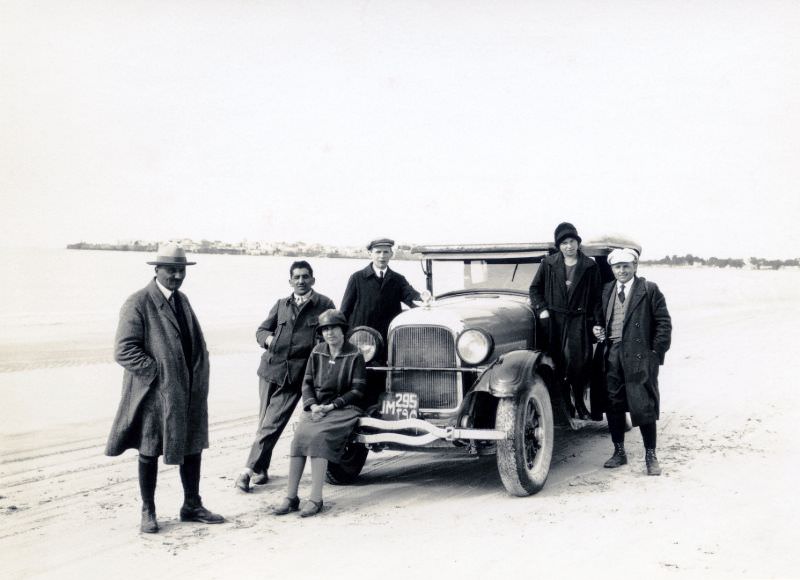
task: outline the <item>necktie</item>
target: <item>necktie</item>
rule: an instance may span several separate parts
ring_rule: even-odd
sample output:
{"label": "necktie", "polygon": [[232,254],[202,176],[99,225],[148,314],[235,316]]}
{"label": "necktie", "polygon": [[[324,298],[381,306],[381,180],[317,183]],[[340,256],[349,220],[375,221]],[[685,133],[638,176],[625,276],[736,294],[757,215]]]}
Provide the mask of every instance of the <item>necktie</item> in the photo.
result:
{"label": "necktie", "polygon": [[625,300],[625,289],[624,285],[621,285],[619,291],[618,296],[620,303],[624,304]]}
{"label": "necktie", "polygon": [[[174,291],[170,297],[170,301],[179,325],[181,344],[187,366],[191,369],[192,361],[192,345],[191,336],[187,321],[182,308],[182,301],[177,291]],[[191,381],[191,372],[190,379]]]}

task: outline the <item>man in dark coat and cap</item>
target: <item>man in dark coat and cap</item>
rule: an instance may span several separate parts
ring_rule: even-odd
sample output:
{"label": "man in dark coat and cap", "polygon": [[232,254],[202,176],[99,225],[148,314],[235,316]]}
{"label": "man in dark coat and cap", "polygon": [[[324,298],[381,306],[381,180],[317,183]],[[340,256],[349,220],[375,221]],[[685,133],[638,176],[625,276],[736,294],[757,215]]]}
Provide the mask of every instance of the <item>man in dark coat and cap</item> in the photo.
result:
{"label": "man in dark coat and cap", "polygon": [[158,531],[154,500],[158,468],[158,456],[163,455],[165,464],[178,464],[184,492],[184,503],[180,511],[180,520],[212,524],[224,522],[224,518],[207,510],[202,504],[199,489],[202,450],[208,447],[208,416],[209,358],[202,330],[187,297],[178,290],[186,277],[186,267],[196,263],[187,261],[184,250],[175,243],[160,245],[156,259],[148,264],[155,266],[155,277],[147,286],[130,296],[122,307],[115,342],[115,360],[124,368],[122,396],[107,444],[106,455],[116,456],[131,448],[139,450],[138,474],[142,503],[141,532],[154,533]]}
{"label": "man in dark coat and cap", "polygon": [[389,325],[393,318],[402,311],[401,303],[413,308],[413,302],[420,299],[420,293],[411,286],[404,276],[389,269],[388,264],[393,255],[394,240],[386,238],[371,240],[367,246],[372,260],[370,264],[350,276],[342,301],[341,311],[347,319],[351,327],[368,326],[381,333],[384,343],[383,351],[375,358],[386,360],[386,345]]}
{"label": "man in dark coat and cap", "polygon": [[640,428],[644,444],[647,475],[661,475],[661,470],[656,454],[656,422],[660,415],[660,399],[658,385],[658,372],[671,342],[672,324],[664,296],[656,284],[637,276],[638,252],[631,249],[616,249],[609,254],[608,262],[616,279],[604,285],[602,300],[604,324],[593,327],[594,336],[603,343],[606,386],[608,398],[607,418],[614,448],[613,456],[603,465],[607,468],[616,468],[628,463],[624,443],[626,423],[625,413],[630,412],[632,424]]}

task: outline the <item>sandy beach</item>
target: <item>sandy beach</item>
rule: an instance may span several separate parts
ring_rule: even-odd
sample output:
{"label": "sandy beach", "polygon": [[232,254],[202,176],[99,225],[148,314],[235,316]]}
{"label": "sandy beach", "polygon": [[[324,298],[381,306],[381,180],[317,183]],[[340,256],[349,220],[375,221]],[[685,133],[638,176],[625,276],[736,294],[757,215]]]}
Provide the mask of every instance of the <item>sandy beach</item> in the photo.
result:
{"label": "sandy beach", "polygon": [[[235,326],[211,329],[211,448],[203,454],[203,502],[229,520],[218,527],[178,522],[181,488],[176,466],[161,466],[156,500],[161,533],[140,536],[135,452],[111,459],[102,452],[119,393],[121,369],[110,361],[110,345],[88,341],[61,346],[63,353],[38,364],[22,352],[15,367],[1,373],[0,554],[5,578],[77,578],[116,577],[225,578],[248,575],[267,578],[556,577],[649,577],[780,578],[800,576],[795,548],[798,539],[797,456],[792,429],[799,418],[795,329],[800,325],[799,271],[768,272],[649,268],[643,275],[659,283],[666,296],[675,326],[673,345],[661,374],[662,418],[658,425],[662,477],[646,477],[638,429],[628,433],[629,465],[613,471],[601,468],[612,447],[604,423],[590,424],[576,432],[558,430],[550,478],[542,493],[526,498],[513,498],[502,489],[493,458],[395,453],[372,454],[357,485],[325,488],[325,513],[309,520],[272,516],[269,509],[284,496],[290,433],[285,434],[276,451],[269,484],[248,495],[232,488],[255,430],[257,346],[245,346]],[[308,475],[301,482],[300,496],[308,492]],[[195,279],[185,284],[190,297]]]}

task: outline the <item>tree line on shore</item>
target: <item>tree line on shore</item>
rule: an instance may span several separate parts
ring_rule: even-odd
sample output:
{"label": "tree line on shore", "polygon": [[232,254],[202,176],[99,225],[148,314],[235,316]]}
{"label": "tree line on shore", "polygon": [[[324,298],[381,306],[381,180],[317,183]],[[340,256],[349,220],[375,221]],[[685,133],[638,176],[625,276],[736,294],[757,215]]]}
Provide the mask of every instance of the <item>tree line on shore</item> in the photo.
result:
{"label": "tree line on shore", "polygon": [[[205,240],[194,242],[190,240],[180,240],[188,252],[204,254],[260,255],[271,255],[291,257],[369,258],[369,253],[366,248],[354,247],[336,247],[300,242],[253,242],[249,243],[245,242],[234,244]],[[654,265],[679,267],[690,266],[694,267],[743,268],[776,270],[787,267],[800,267],[800,259],[773,260],[751,257],[746,260],[739,258],[722,258],[712,257],[707,259],[689,254],[682,256],[672,255],[656,260],[641,260],[642,265]],[[159,243],[146,241],[135,241],[130,243],[92,243],[82,242],[66,245],[69,249],[156,252]],[[418,258],[410,245],[399,244],[395,248],[395,259],[413,260]]]}
{"label": "tree line on shore", "polygon": [[[208,254],[255,255],[294,257],[364,258],[369,258],[369,251],[364,247],[336,247],[313,243],[309,244],[304,242],[245,242],[232,244],[219,241],[202,240],[198,243],[191,240],[170,240],[180,243],[189,253]],[[155,242],[137,240],[129,243],[96,243],[80,242],[67,245],[67,249],[88,250],[156,252],[159,244]],[[394,259],[405,259],[410,260],[418,258],[411,250],[411,245],[397,244],[394,249]]]}
{"label": "tree line on shore", "polygon": [[724,268],[741,268],[748,267],[754,269],[768,269],[775,270],[785,267],[800,267],[800,262],[797,258],[784,260],[770,260],[762,258],[751,257],[746,261],[740,258],[719,258],[713,257],[706,259],[694,256],[691,253],[684,256],[667,256],[658,260],[642,260],[641,263],[647,265],[688,266],[702,266]]}

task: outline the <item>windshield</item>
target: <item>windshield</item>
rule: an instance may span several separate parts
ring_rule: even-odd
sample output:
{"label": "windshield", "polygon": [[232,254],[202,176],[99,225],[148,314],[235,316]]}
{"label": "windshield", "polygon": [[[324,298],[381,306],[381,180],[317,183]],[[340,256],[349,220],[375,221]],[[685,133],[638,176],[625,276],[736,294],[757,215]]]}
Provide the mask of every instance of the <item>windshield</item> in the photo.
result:
{"label": "windshield", "polygon": [[503,289],[523,292],[527,293],[541,258],[509,259],[441,260],[432,260],[433,294],[438,295],[449,292],[462,290]]}

